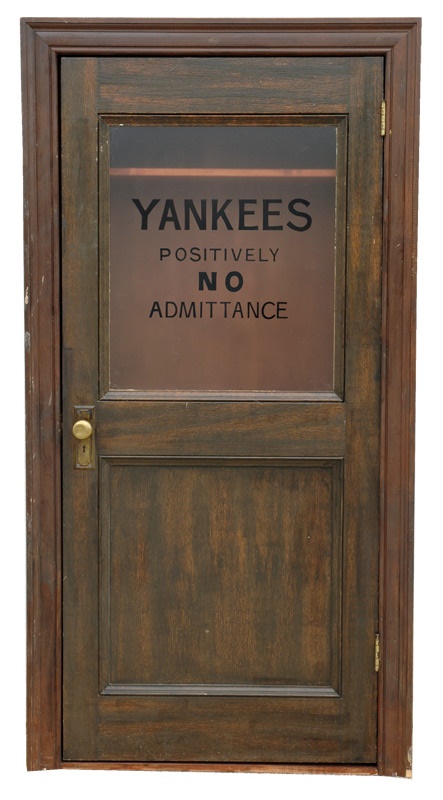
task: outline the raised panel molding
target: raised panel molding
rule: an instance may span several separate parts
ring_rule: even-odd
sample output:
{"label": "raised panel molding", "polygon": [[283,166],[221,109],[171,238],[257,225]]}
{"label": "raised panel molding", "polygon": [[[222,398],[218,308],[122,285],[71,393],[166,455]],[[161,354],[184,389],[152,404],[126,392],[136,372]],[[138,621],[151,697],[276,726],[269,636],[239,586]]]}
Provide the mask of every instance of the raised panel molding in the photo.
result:
{"label": "raised panel molding", "polygon": [[[100,618],[101,642],[101,693],[107,695],[178,695],[332,697],[340,696],[342,593],[342,459],[276,459],[104,457],[100,458],[101,576]],[[190,673],[188,682],[176,682],[173,668],[176,661],[179,675]],[[127,519],[133,506],[140,510],[136,521],[128,527]],[[117,486],[127,505],[113,502]],[[192,603],[193,596],[206,597],[203,608]],[[212,675],[203,673],[212,658]],[[144,666],[144,676],[136,674],[140,664]],[[244,507],[238,500],[240,495],[248,499]],[[314,567],[315,583],[307,578]],[[255,666],[256,674],[247,674]]]}

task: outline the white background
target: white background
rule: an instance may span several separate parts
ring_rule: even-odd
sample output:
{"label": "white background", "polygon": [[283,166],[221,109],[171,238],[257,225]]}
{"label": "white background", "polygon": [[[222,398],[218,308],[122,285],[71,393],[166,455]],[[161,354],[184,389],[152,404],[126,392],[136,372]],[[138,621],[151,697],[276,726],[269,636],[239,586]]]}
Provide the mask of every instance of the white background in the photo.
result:
{"label": "white background", "polygon": [[[254,798],[294,798],[306,793],[311,797],[372,798],[434,798],[442,793],[442,598],[442,458],[442,315],[442,147],[442,13],[436,0],[413,2],[389,0],[357,3],[348,0],[300,2],[285,0],[226,0],[212,4],[194,0],[171,0],[162,4],[127,0],[121,3],[96,0],[26,2],[7,0],[1,14],[1,109],[0,234],[1,238],[0,291],[1,360],[0,379],[1,416],[0,425],[0,531],[2,550],[0,585],[0,649],[0,788],[4,797],[76,798],[80,792],[85,800],[99,795],[155,798],[169,794],[185,798],[235,798],[254,793]],[[415,634],[414,775],[412,782],[393,778],[281,775],[239,775],[179,773],[143,773],[72,771],[25,773],[25,574],[24,431],[22,212],[19,31],[19,16],[32,17],[211,17],[407,17],[423,16],[421,157],[420,171],[417,432]]]}

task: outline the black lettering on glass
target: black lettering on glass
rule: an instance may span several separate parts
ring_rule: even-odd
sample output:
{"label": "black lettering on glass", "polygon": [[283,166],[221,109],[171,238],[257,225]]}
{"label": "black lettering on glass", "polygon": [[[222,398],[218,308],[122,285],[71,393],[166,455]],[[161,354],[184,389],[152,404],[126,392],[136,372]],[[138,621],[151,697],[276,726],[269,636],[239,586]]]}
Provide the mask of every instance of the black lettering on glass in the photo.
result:
{"label": "black lettering on glass", "polygon": [[[228,291],[235,292],[239,291],[243,285],[243,278],[241,274],[237,271],[233,271],[228,273],[225,280],[225,284]],[[232,284],[233,279],[239,282],[236,286]]]}
{"label": "black lettering on glass", "polygon": [[177,230],[181,230],[179,219],[175,208],[174,199],[167,199],[165,202],[163,211],[161,219],[159,226],[159,230],[164,230],[167,223],[172,223],[176,231]]}
{"label": "black lettering on glass", "polygon": [[248,209],[246,204],[253,205],[257,205],[257,200],[251,199],[239,199],[239,221],[238,230],[258,230],[258,225],[246,225],[245,220],[245,216],[250,216],[255,214],[255,209]]}
{"label": "black lettering on glass", "polygon": [[312,217],[308,214],[298,210],[295,208],[296,204],[301,203],[309,208],[310,202],[301,198],[297,198],[299,199],[294,199],[289,202],[288,207],[290,213],[294,215],[305,219],[305,223],[302,225],[297,225],[290,221],[286,225],[293,230],[302,231],[308,230],[312,224]]}
{"label": "black lettering on glass", "polygon": [[136,206],[140,213],[142,218],[141,221],[141,230],[148,230],[148,217],[150,213],[154,208],[160,201],[159,199],[154,199],[150,202],[149,206],[145,209],[142,205],[139,199],[133,199],[133,202]]}
{"label": "black lettering on glass", "polygon": [[283,230],[283,225],[271,225],[268,217],[275,216],[280,217],[280,210],[273,210],[270,208],[271,204],[282,204],[282,199],[263,199],[263,230]]}
{"label": "black lettering on glass", "polygon": [[204,272],[199,272],[199,282],[198,287],[199,291],[203,291],[205,287],[210,291],[216,290],[217,280],[217,272],[211,272],[211,277],[209,277],[208,273]]}
{"label": "black lettering on glass", "polygon": [[190,215],[192,214],[197,226],[200,230],[206,230],[206,199],[202,199],[200,202],[200,212],[198,212],[195,204],[192,199],[185,199],[184,203],[185,221],[184,230],[190,230]]}
{"label": "black lettering on glass", "polygon": [[219,201],[216,199],[212,199],[212,221],[211,230],[218,230],[218,220],[221,218],[225,224],[227,230],[233,230],[233,227],[226,214],[225,210],[232,201],[231,199],[227,199],[219,209],[218,206]]}

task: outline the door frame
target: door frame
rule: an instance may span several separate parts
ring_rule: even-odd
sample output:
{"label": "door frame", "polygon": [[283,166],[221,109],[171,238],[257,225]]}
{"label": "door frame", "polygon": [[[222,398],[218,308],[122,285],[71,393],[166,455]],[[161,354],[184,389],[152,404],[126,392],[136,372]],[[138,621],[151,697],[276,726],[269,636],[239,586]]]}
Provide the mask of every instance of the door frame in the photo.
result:
{"label": "door frame", "polygon": [[[414,429],[415,407],[415,328],[420,19],[310,20],[249,20],[25,19],[21,20],[24,138],[24,200],[27,447],[28,669],[27,699],[28,769],[91,768],[350,773],[411,776]],[[187,764],[68,763],[62,761],[61,690],[61,443],[60,284],[59,73],[61,56],[142,56],[384,56],[385,62],[386,131],[384,151],[383,281],[381,406],[380,529],[380,656],[377,767],[319,765]]]}

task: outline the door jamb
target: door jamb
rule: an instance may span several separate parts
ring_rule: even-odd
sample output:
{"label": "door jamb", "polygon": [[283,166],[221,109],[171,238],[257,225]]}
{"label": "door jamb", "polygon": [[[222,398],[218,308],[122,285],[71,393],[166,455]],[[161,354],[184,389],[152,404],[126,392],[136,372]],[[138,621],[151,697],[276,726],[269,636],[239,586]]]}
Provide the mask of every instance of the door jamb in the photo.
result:
{"label": "door jamb", "polygon": [[382,55],[385,59],[385,93],[387,112],[384,164],[384,184],[382,381],[380,579],[380,616],[381,664],[379,675],[378,762],[376,767],[289,765],[228,765],[88,764],[87,768],[156,769],[190,769],[348,773],[411,776],[412,701],[412,598],[415,376],[415,327],[420,19],[315,20],[187,20],[25,19],[21,21],[24,136],[24,196],[27,449],[28,654],[28,770],[86,766],[63,763],[61,755],[61,436],[60,305],[59,86],[59,66],[61,56],[115,55],[320,56]]}

